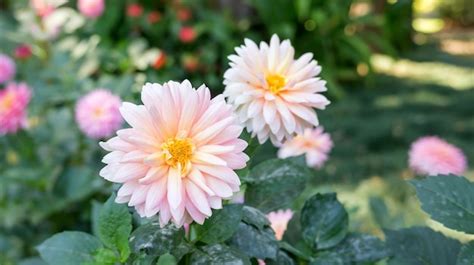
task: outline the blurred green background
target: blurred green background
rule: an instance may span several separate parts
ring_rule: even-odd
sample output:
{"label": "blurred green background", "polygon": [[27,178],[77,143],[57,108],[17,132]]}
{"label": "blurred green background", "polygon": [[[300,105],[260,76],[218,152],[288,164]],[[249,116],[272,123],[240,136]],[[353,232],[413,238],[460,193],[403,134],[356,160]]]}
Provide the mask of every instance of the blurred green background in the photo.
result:
{"label": "blurred green background", "polygon": [[[75,0],[60,6],[66,11],[57,36],[40,39],[31,27],[38,20],[28,20],[31,9],[27,0],[1,0],[0,5],[0,53],[11,54],[19,44],[29,44],[33,50],[33,57],[17,62],[17,80],[27,82],[35,92],[29,108],[30,129],[0,138],[0,264],[14,264],[37,254],[34,247],[54,233],[65,230],[89,230],[91,209],[94,201],[104,201],[114,188],[98,177],[102,152],[95,141],[82,135],[74,121],[74,106],[77,99],[88,91],[101,87],[110,89],[124,100],[138,102],[140,89],[144,82],[190,79],[195,87],[205,82],[215,95],[223,91],[223,73],[228,67],[227,56],[246,38],[268,41],[273,32],[291,40],[298,54],[311,51],[323,67],[322,76],[328,83],[328,96],[333,103],[325,110],[318,113],[321,124],[332,136],[335,146],[326,165],[314,173],[311,186],[302,193],[301,200],[317,191],[336,191],[350,213],[352,230],[380,234],[381,228],[398,228],[425,223],[463,240],[467,237],[440,227],[421,213],[413,192],[403,180],[414,176],[407,168],[408,150],[411,142],[424,135],[437,135],[458,146],[465,152],[469,162],[474,161],[474,9],[470,0],[351,0],[329,1],[325,0],[171,1],[126,1],[106,0],[106,12],[96,20],[86,19],[77,14]],[[275,149],[268,143],[260,149],[252,166],[275,155]],[[179,38],[182,27],[191,27],[196,36],[191,42],[184,42]],[[142,6],[141,14],[135,18],[126,13],[132,3]],[[158,64],[156,59],[164,54],[166,60]],[[149,19],[152,13],[159,14],[159,19]],[[474,178],[472,169],[467,177]]]}

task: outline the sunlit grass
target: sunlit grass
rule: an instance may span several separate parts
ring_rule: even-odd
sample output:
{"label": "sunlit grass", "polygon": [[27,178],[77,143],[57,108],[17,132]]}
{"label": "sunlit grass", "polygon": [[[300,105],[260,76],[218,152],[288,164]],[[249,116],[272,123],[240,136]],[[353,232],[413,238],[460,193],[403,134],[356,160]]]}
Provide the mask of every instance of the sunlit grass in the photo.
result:
{"label": "sunlit grass", "polygon": [[418,62],[405,59],[396,60],[388,56],[377,54],[372,56],[372,64],[376,72],[396,77],[409,79],[426,84],[436,84],[453,88],[453,89],[460,90],[472,89],[474,86],[474,69],[466,67],[462,67],[439,62]]}

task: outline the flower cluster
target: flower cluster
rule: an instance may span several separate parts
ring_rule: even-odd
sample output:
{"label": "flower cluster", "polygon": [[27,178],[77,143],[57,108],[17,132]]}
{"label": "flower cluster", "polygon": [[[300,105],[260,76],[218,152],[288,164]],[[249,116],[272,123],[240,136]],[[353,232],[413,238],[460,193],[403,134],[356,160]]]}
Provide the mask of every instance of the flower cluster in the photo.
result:
{"label": "flower cluster", "polygon": [[13,133],[17,131],[21,128],[26,127],[27,123],[26,113],[27,107],[31,97],[31,90],[26,84],[22,83],[9,83],[6,88],[0,91],[0,135],[9,133]]}

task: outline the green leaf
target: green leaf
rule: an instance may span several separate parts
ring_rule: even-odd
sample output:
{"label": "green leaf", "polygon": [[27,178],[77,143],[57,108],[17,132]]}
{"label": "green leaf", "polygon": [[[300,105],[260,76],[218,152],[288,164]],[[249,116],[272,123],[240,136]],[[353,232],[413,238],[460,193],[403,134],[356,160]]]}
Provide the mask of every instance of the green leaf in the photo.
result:
{"label": "green leaf", "polygon": [[389,256],[389,252],[382,241],[376,237],[370,235],[358,234],[351,234],[340,244],[323,252],[318,253],[318,254],[311,264],[360,264],[373,263]]}
{"label": "green leaf", "polygon": [[447,227],[472,234],[474,234],[474,184],[463,177],[453,176],[432,176],[419,180],[410,180],[416,189],[417,195],[421,202],[421,206],[424,211],[430,214],[431,218],[442,223]]}
{"label": "green leaf", "polygon": [[244,253],[251,257],[262,259],[268,258],[275,259],[278,251],[278,242],[277,242],[273,231],[271,228],[267,227],[261,230],[260,230],[253,226],[242,222],[238,225],[238,229],[229,241],[229,244],[235,247],[240,250]]}
{"label": "green leaf", "polygon": [[156,265],[176,265],[177,263],[177,262],[176,258],[172,255],[168,253],[161,256],[160,257]]}
{"label": "green leaf", "polygon": [[252,169],[249,175],[248,181],[249,181],[245,196],[245,202],[251,206],[258,208],[264,212],[268,212],[287,207],[301,194],[305,187],[310,174],[307,168],[299,166],[287,160],[272,159],[261,163]]}
{"label": "green leaf", "polygon": [[472,241],[462,246],[461,250],[457,259],[457,261],[456,265],[470,265],[474,264],[474,241]]}
{"label": "green leaf", "polygon": [[208,244],[213,244],[222,242],[230,238],[234,233],[237,229],[241,219],[242,219],[242,204],[231,204],[229,205],[225,205],[222,209],[214,211],[211,217],[206,220],[202,226],[196,226],[198,235],[198,240]]}
{"label": "green leaf", "polygon": [[225,245],[219,244],[214,244],[216,245],[205,246],[198,250],[193,253],[190,260],[192,265],[251,265],[250,260],[243,254],[239,251],[231,247]]}
{"label": "green leaf", "polygon": [[348,215],[343,206],[338,200],[335,193],[321,194],[318,193],[306,201],[301,213],[301,224],[303,239],[311,246],[316,249],[325,249],[335,246],[345,238],[348,232]]}
{"label": "green leaf", "polygon": [[132,217],[128,210],[128,207],[124,204],[119,204],[115,203],[115,195],[112,195],[107,201],[101,209],[99,214],[97,232],[104,245],[112,249],[116,249],[119,251],[122,262],[126,260],[130,254],[130,250],[128,241],[132,228]]}
{"label": "green leaf", "polygon": [[102,246],[101,242],[95,237],[83,232],[62,232],[51,237],[38,246],[37,249],[42,259],[51,265],[81,265],[81,264],[93,261],[95,252]]}
{"label": "green leaf", "polygon": [[118,259],[118,258],[115,252],[109,249],[105,248],[101,248],[95,253],[94,258],[94,262],[89,263],[92,265],[98,265],[96,264],[105,265],[113,265],[120,261]]}
{"label": "green leaf", "polygon": [[257,209],[249,206],[244,206],[243,209],[242,221],[246,223],[254,226],[261,230],[262,229],[266,226],[270,226],[270,223],[266,216],[261,212]]}
{"label": "green leaf", "polygon": [[274,260],[270,260],[272,259],[265,260],[265,264],[268,265],[295,265],[295,263],[293,259],[286,254],[286,252],[282,251],[278,251],[277,258]]}
{"label": "green leaf", "polygon": [[446,237],[442,234],[425,227],[414,227],[412,228],[397,230],[386,230],[385,233],[387,246],[393,255],[394,255],[389,264],[394,265],[418,265],[422,264],[437,265],[445,265],[456,264],[457,256],[460,250],[461,245],[458,241]]}
{"label": "green leaf", "polygon": [[134,253],[144,252],[149,255],[159,256],[163,255],[167,253],[173,253],[173,249],[175,251],[182,242],[184,238],[184,230],[176,228],[174,225],[168,225],[161,228],[159,222],[154,222],[143,225],[139,227],[131,234],[130,241],[130,245]]}

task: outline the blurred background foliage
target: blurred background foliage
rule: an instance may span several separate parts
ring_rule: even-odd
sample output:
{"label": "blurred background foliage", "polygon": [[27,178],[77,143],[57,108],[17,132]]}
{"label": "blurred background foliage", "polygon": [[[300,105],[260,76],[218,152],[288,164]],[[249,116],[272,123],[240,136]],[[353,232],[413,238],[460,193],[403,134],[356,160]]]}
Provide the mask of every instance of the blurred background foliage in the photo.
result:
{"label": "blurred background foliage", "polygon": [[[17,61],[17,80],[25,81],[35,92],[29,107],[29,129],[16,135],[0,136],[0,264],[15,264],[26,257],[37,256],[35,246],[54,233],[65,230],[89,230],[92,202],[105,200],[114,188],[98,177],[102,152],[95,141],[87,138],[79,130],[74,120],[74,103],[83,94],[98,87],[108,88],[125,100],[137,102],[140,89],[144,82],[190,79],[195,87],[205,82],[216,95],[223,91],[222,76],[228,65],[227,57],[246,38],[268,41],[272,33],[291,39],[298,56],[305,52],[312,52],[323,67],[322,76],[328,83],[328,95],[333,102],[327,110],[319,112],[321,123],[332,136],[335,143],[330,159],[323,169],[315,171],[311,186],[306,189],[295,207],[300,207],[304,199],[318,191],[337,191],[350,212],[352,230],[381,234],[381,228],[398,228],[427,222],[426,216],[420,211],[412,192],[402,180],[413,177],[407,166],[407,151],[411,142],[420,136],[436,134],[461,147],[471,163],[474,159],[474,53],[473,40],[474,9],[470,0],[344,0],[336,1],[314,0],[249,0],[245,1],[217,0],[177,1],[129,0],[106,0],[106,12],[96,20],[86,19],[77,14],[75,1],[70,1],[63,6],[67,12],[58,35],[38,38],[25,16],[31,11],[27,0],[2,0],[0,4],[0,53],[11,54],[17,45],[26,43],[32,47],[34,57]],[[254,164],[275,156],[275,150],[269,143],[258,150]]]}

